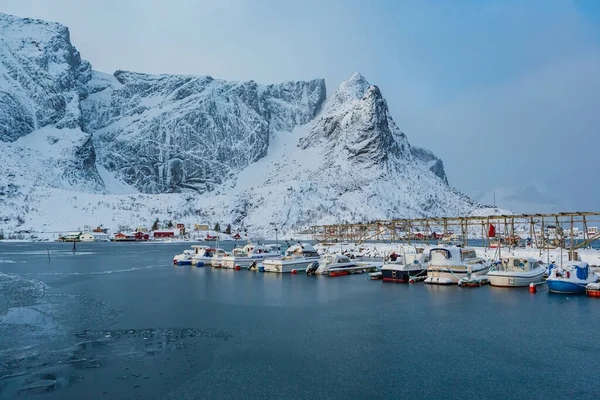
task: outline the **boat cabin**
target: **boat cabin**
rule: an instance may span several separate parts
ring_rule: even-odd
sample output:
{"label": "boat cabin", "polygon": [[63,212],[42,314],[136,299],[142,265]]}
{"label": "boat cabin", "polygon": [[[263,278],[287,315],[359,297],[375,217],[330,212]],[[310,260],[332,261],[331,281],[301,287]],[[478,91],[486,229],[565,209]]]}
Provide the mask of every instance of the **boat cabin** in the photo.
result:
{"label": "boat cabin", "polygon": [[429,261],[431,265],[455,265],[467,263],[473,261],[479,260],[474,249],[470,248],[452,247],[437,247],[430,250],[429,255]]}
{"label": "boat cabin", "polygon": [[194,254],[196,255],[200,255],[204,254],[205,249],[209,248],[209,246],[201,245],[194,245],[190,246],[194,249]]}
{"label": "boat cabin", "polygon": [[336,254],[329,254],[322,257],[322,259],[323,263],[328,265],[331,264],[335,264],[350,263],[352,262],[350,258],[344,255]]}
{"label": "boat cabin", "polygon": [[386,259],[385,264],[391,264],[404,265],[419,264],[423,265],[428,262],[429,258],[429,254],[423,254],[423,249],[419,248],[416,252],[405,252],[404,249],[393,251],[389,255]]}
{"label": "boat cabin", "polygon": [[211,258],[215,256],[223,256],[226,254],[224,250],[219,248],[216,248],[208,247],[206,248],[205,248],[203,253],[200,253],[200,256],[208,258]]}
{"label": "boat cabin", "polygon": [[505,272],[516,272],[531,271],[539,267],[540,265],[537,260],[530,258],[507,257],[499,261],[494,264],[494,269],[498,271]]}
{"label": "boat cabin", "polygon": [[309,244],[297,244],[291,246],[286,250],[284,258],[286,259],[290,259],[304,257],[321,257],[318,253],[314,248],[314,247]]}
{"label": "boat cabin", "polygon": [[257,245],[249,244],[243,247],[243,249],[245,253],[249,255],[252,254],[258,254],[269,253],[269,254],[273,252],[269,247],[261,245]]}
{"label": "boat cabin", "polygon": [[246,256],[246,249],[241,247],[236,247],[231,251],[230,256],[237,257],[238,257]]}

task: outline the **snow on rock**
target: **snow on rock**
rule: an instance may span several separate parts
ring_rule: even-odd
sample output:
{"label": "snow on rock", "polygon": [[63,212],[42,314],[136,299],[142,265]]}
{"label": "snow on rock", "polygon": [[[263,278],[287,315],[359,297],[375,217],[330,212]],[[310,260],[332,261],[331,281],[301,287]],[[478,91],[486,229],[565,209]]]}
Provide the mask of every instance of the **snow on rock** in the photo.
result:
{"label": "snow on rock", "polygon": [[253,82],[230,82],[206,76],[154,75],[118,70],[113,75],[94,71],[70,43],[68,28],[58,24],[0,14],[0,199],[4,231],[61,232],[100,224],[113,229],[151,224],[156,218],[189,224],[222,222],[246,226],[253,235],[272,236],[274,225],[285,236],[314,224],[348,222],[407,217],[452,216],[474,213],[493,213],[450,187],[441,160],[428,150],[412,147],[391,116],[381,91],[356,72],[327,99],[323,79],[264,85]]}
{"label": "snow on rock", "polygon": [[229,82],[206,76],[152,75],[117,70],[112,78],[94,72],[89,88],[90,94],[82,103],[86,131],[94,133],[96,147],[100,164],[128,184],[145,193],[158,193],[192,191],[203,193],[211,191],[226,179],[265,155],[269,146],[270,137],[274,131],[288,131],[311,120],[318,111],[325,97],[325,85],[323,80],[292,82],[265,86],[252,82]]}
{"label": "snow on rock", "polygon": [[86,95],[85,83],[91,78],[91,67],[89,63],[80,59],[79,52],[71,45],[68,30],[64,25],[37,20],[20,18],[0,13],[0,141],[13,141],[41,127],[52,124],[60,128],[80,128],[81,114],[79,106],[80,96]]}

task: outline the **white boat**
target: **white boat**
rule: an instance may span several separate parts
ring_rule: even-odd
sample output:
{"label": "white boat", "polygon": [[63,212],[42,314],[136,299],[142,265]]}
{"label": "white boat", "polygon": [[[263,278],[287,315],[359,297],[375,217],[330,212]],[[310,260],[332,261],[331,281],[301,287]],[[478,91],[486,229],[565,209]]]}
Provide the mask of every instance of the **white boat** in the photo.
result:
{"label": "white boat", "polygon": [[222,266],[223,259],[224,257],[234,255],[236,251],[242,252],[243,250],[240,248],[234,248],[232,252],[228,253],[227,252],[214,254],[211,260],[210,265],[213,267],[217,268],[221,268]]}
{"label": "white boat", "polygon": [[192,259],[194,255],[194,250],[184,250],[183,253],[174,256],[173,260],[173,264],[176,265],[191,265],[192,263]]}
{"label": "white boat", "polygon": [[528,286],[532,283],[537,283],[541,282],[546,272],[546,267],[542,265],[536,260],[532,258],[525,258],[509,256],[493,264],[487,275],[492,286],[513,287],[524,287]]}
{"label": "white boat", "polygon": [[212,262],[215,257],[219,259],[227,254],[223,249],[219,248],[214,248],[206,246],[191,246],[197,249],[196,253],[192,258],[192,265],[201,266],[212,266]]}
{"label": "white boat", "polygon": [[174,264],[179,265],[195,265],[193,258],[205,253],[205,249],[209,248],[209,246],[199,245],[192,245],[192,250],[184,250],[184,252],[175,256],[173,260]]}
{"label": "white boat", "polygon": [[550,274],[546,281],[550,292],[554,293],[569,294],[585,293],[587,284],[598,282],[599,278],[597,274],[590,268],[587,262],[578,261],[576,262],[570,262],[563,266],[550,265]]}
{"label": "white boat", "polygon": [[280,253],[267,246],[249,244],[244,247],[242,251],[233,252],[233,255],[227,256],[221,258],[221,267],[226,268],[237,269],[238,265],[241,268],[247,268],[256,262],[260,262],[265,259],[281,257]]}
{"label": "white boat", "polygon": [[305,244],[298,244],[290,246],[286,251],[284,256],[281,258],[273,258],[264,260],[262,264],[264,268],[265,272],[290,273],[293,270],[304,270],[312,262],[320,259],[320,255],[314,248],[312,245],[304,243]]}
{"label": "white boat", "polygon": [[306,275],[312,275],[316,274],[321,275],[338,276],[351,274],[355,272],[363,272],[367,269],[364,265],[360,265],[355,261],[344,255],[340,254],[326,254],[317,261],[312,262],[306,269]]}
{"label": "white boat", "polygon": [[407,253],[400,250],[391,253],[384,262],[381,271],[383,281],[392,282],[409,282],[412,278],[426,275],[428,257],[427,254],[415,252],[411,252]]}
{"label": "white boat", "polygon": [[427,269],[427,277],[424,283],[435,284],[457,284],[461,278],[466,278],[469,273],[473,276],[486,275],[490,267],[490,262],[476,255],[475,250],[471,248],[451,247],[434,247],[429,252],[429,263]]}

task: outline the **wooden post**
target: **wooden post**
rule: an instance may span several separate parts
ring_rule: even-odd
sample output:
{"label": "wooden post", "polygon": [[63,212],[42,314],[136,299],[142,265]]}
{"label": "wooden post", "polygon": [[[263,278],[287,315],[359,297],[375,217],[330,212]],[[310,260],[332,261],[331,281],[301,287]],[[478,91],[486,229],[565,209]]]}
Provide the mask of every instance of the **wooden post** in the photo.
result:
{"label": "wooden post", "polygon": [[485,246],[486,241],[485,240],[485,223],[483,220],[481,223],[482,233],[482,237],[481,235],[482,241],[482,242],[484,249],[488,247]]}
{"label": "wooden post", "polygon": [[[515,237],[514,219],[514,215],[511,219],[511,243],[512,245]],[[518,246],[518,243],[517,244]]]}
{"label": "wooden post", "polygon": [[576,261],[574,255],[574,243],[573,226],[574,222],[573,219],[573,215],[571,215],[570,218],[570,243],[569,260],[572,261]]}
{"label": "wooden post", "polygon": [[545,246],[544,239],[545,235],[544,226],[544,218],[542,215],[541,222],[541,231],[540,233],[541,237],[541,241],[542,243],[540,249],[540,257],[542,253],[542,250]]}
{"label": "wooden post", "polygon": [[[533,218],[530,218],[530,233],[529,237],[530,239],[530,243],[534,240],[535,234],[534,226],[534,222]],[[535,243],[535,242],[536,241],[532,242]],[[533,246],[530,247],[533,248]]]}

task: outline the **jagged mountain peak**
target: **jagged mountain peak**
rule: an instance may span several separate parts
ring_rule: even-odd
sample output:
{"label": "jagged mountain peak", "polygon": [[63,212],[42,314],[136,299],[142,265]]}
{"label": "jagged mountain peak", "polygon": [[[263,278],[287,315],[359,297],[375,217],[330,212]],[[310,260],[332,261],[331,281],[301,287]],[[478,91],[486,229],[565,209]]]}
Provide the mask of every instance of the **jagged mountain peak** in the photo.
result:
{"label": "jagged mountain peak", "polygon": [[[68,32],[68,28],[61,23],[26,17],[21,17],[0,12],[0,26],[5,29],[9,24],[11,25],[10,36],[27,36],[36,40],[43,39],[43,34],[44,30],[50,29],[55,31]],[[42,29],[34,31],[37,27]]]}
{"label": "jagged mountain peak", "polygon": [[358,100],[362,98],[369,87],[371,86],[364,76],[357,72],[354,72],[348,79],[340,83],[336,91],[335,96],[339,98],[339,100],[344,101],[353,98]]}
{"label": "jagged mountain peak", "polygon": [[310,135],[300,140],[300,148],[316,147],[325,148],[328,156],[334,156],[342,162],[348,160],[363,166],[377,166],[381,168],[391,167],[385,163],[392,162],[398,164],[412,160],[410,146],[405,136],[398,128],[391,118],[387,104],[379,88],[370,84],[360,73],[354,73],[349,79],[341,83],[331,99],[326,102],[321,113],[310,129]]}

